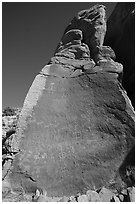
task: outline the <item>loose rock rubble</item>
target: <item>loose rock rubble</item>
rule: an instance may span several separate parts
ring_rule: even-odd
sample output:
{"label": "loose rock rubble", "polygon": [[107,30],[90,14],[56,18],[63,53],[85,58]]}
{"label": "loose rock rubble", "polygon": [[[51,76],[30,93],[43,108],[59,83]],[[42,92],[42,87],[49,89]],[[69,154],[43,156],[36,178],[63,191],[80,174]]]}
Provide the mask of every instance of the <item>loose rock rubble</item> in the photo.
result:
{"label": "loose rock rubble", "polygon": [[92,190],[88,190],[86,193],[81,195],[79,192],[77,195],[68,197],[64,196],[65,197],[48,197],[46,192],[45,190],[44,194],[39,191],[37,188],[36,193],[37,194],[32,195],[28,195],[24,193],[17,194],[10,191],[10,187],[5,183],[3,185],[3,192],[2,190],[3,196],[3,202],[7,202],[5,201],[12,202],[135,202],[135,187],[131,187],[123,190],[127,190],[127,195],[123,194],[120,192],[115,193],[111,190],[104,187],[101,188],[99,192]]}
{"label": "loose rock rubble", "polygon": [[17,153],[14,150],[12,143],[14,137],[16,133],[17,122],[19,117],[20,112],[20,108],[15,108],[17,109],[13,109],[15,113],[16,114],[9,116],[11,115],[3,115],[2,120],[2,177],[3,181],[4,179],[8,173],[12,164],[12,163],[14,156]]}

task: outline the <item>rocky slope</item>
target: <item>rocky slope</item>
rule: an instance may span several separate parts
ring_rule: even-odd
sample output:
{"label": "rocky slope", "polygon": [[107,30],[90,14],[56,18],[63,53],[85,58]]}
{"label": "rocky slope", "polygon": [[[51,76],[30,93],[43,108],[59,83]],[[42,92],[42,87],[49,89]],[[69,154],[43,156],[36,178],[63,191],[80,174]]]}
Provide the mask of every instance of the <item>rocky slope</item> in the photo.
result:
{"label": "rocky slope", "polygon": [[4,109],[7,111],[3,111],[2,120],[2,180],[4,180],[4,179],[8,173],[9,169],[10,166],[13,160],[14,155],[15,153],[12,144],[13,137],[14,137],[16,133],[17,123],[21,109],[19,108],[7,108],[9,109]]}
{"label": "rocky slope", "polygon": [[[5,184],[12,194],[24,196],[21,199],[37,201],[88,201],[132,201],[134,192],[134,111],[130,101],[124,89],[121,84],[122,80],[123,65],[115,61],[116,57],[114,51],[111,47],[103,45],[106,29],[106,16],[105,7],[101,5],[97,5],[89,9],[79,12],[77,16],[73,19],[65,30],[61,40],[56,49],[54,57],[52,57],[48,65],[46,65],[36,77],[26,97],[19,119],[17,133],[12,141],[12,146],[16,154],[11,167],[10,171],[4,180]],[[122,194],[125,190],[127,195]]]}

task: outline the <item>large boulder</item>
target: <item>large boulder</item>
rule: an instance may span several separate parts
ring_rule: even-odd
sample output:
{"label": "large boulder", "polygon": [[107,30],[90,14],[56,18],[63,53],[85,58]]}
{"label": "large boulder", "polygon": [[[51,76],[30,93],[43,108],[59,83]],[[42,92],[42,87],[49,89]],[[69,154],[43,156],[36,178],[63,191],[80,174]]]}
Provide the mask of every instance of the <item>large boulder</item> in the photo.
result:
{"label": "large boulder", "polygon": [[[105,33],[105,11],[104,6],[96,6],[81,13],[81,18],[77,18],[77,24],[73,27],[73,21],[75,25],[76,17],[71,23],[66,30],[57,48],[54,56],[36,77],[27,94],[19,120],[18,125],[18,133],[13,143],[15,150],[18,151],[13,162],[12,168],[7,178],[11,185],[12,191],[17,191],[21,189],[27,193],[33,193],[38,189],[41,191],[46,191],[48,196],[58,197],[75,195],[77,193],[84,193],[88,190],[96,189],[105,186],[109,186],[121,178],[121,174],[119,173],[119,169],[128,153],[134,144],[134,112],[129,99],[121,85],[119,78],[123,68],[121,64],[113,61],[115,55],[111,48],[103,46],[103,40]],[[102,15],[102,25],[98,27],[97,32],[101,34],[96,36],[96,26],[100,19]],[[86,32],[87,27],[87,23],[91,25]]]}
{"label": "large boulder", "polygon": [[124,70],[123,76],[123,80],[122,84],[126,91],[131,101],[133,106],[135,106],[135,2],[119,2],[121,3],[117,3],[115,8],[108,20],[107,25],[107,31],[104,44],[112,47],[116,54],[116,60],[121,63],[123,64]]}
{"label": "large boulder", "polygon": [[[106,17],[105,6],[101,5],[95,5],[89,9],[80,11],[73,19],[65,30],[64,34],[65,36],[67,32],[73,29],[73,30],[78,29],[82,31],[83,37],[82,41],[84,41],[84,43],[88,45],[90,52],[91,58],[92,58],[96,61],[97,61],[103,57],[99,55],[99,51],[103,44],[104,39],[106,31]],[[64,35],[63,38],[62,37],[61,42],[62,44],[62,40],[64,37]]]}

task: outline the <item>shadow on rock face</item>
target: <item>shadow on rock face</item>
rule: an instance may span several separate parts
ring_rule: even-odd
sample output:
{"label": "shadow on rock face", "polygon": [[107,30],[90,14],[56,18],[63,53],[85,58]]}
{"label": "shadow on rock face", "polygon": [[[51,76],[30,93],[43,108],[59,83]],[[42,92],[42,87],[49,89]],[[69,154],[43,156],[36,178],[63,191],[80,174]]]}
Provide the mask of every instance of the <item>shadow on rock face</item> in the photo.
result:
{"label": "shadow on rock face", "polygon": [[129,152],[122,164],[119,169],[119,172],[123,181],[128,185],[126,186],[131,186],[135,185],[135,145]]}
{"label": "shadow on rock face", "polygon": [[123,67],[123,79],[122,84],[124,88],[127,92],[127,94],[131,101],[133,106],[135,107],[135,13],[134,11],[135,7],[135,3],[133,2],[120,2],[119,4],[118,2],[114,10],[108,20],[107,25],[107,32],[105,37],[104,44],[112,47],[112,48],[116,54],[116,61],[122,63]]}

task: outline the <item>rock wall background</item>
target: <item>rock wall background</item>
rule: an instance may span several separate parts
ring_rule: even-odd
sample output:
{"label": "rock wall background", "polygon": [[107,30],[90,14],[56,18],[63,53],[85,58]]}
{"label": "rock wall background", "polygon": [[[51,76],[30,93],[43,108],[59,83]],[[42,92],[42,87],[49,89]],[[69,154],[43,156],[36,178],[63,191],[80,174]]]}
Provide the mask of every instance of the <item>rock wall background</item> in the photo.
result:
{"label": "rock wall background", "polygon": [[123,77],[122,84],[124,88],[127,92],[127,94],[130,99],[132,103],[133,107],[135,107],[135,3],[133,2],[129,3],[131,2],[124,3],[120,2],[122,3],[117,3],[117,4],[107,23],[107,32],[105,38],[104,44],[111,46],[111,47],[115,52],[116,56],[116,60],[121,63],[122,63],[124,69],[123,72]]}

